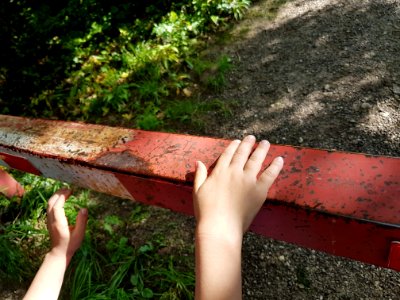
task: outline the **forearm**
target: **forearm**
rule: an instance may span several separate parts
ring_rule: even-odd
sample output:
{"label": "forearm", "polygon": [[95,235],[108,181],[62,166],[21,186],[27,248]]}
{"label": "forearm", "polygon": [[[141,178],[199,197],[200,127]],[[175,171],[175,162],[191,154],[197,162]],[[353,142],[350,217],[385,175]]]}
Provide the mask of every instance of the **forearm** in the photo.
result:
{"label": "forearm", "polygon": [[197,300],[210,299],[222,300],[241,299],[242,295],[241,270],[241,254],[242,236],[224,235],[207,235],[196,233],[196,288],[195,292]]}
{"label": "forearm", "polygon": [[68,263],[68,258],[57,255],[51,252],[47,253],[43,262],[41,266],[29,288],[27,293],[24,298],[24,300],[33,299],[44,299],[49,300],[58,298],[63,281],[64,276]]}

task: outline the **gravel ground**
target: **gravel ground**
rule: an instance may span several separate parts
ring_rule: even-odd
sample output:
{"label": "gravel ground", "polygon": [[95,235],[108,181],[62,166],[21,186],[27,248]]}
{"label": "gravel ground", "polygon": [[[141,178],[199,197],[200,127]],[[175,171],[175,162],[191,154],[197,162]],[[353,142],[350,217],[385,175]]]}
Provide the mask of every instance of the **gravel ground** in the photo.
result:
{"label": "gravel ground", "polygon": [[[232,58],[235,68],[229,75],[228,87],[219,93],[207,95],[211,99],[216,98],[237,104],[233,118],[221,119],[211,115],[206,131],[207,135],[230,138],[237,138],[252,133],[259,139],[266,138],[273,143],[394,156],[400,156],[400,0],[307,0],[292,1],[259,1],[251,9],[244,20],[232,29],[230,42],[209,49],[211,55],[226,53]],[[244,299],[400,299],[400,273],[325,254],[248,234],[244,243]],[[271,20],[271,5],[282,4],[275,18]]]}

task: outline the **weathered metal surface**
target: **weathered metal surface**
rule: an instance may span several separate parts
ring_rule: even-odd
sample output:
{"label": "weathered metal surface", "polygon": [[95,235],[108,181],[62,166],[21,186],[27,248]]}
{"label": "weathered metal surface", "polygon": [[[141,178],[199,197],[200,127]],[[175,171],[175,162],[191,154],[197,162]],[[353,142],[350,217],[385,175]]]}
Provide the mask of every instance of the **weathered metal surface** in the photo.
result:
{"label": "weathered metal surface", "polygon": [[10,155],[3,152],[4,153],[0,153],[0,165],[20,170],[24,170],[26,172],[31,173],[37,175],[42,175],[42,173],[33,166],[30,162],[30,161],[23,157],[16,155]]}
{"label": "weathered metal surface", "polygon": [[[269,194],[269,200],[260,212],[252,226],[255,232],[301,245],[387,267],[391,241],[400,240],[400,158],[381,157],[321,150],[272,145],[267,160],[267,165],[273,157],[280,155],[286,159],[284,169]],[[149,204],[158,205],[189,214],[193,213],[191,195],[191,190],[196,160],[202,160],[210,169],[230,141],[218,139],[135,130],[57,121],[34,120],[0,115],[0,155],[0,159],[12,167],[29,172],[35,170],[46,176],[66,181],[124,198],[135,199]],[[13,156],[18,157],[14,161],[23,162],[22,158],[32,166],[24,168],[21,164],[10,164]]]}

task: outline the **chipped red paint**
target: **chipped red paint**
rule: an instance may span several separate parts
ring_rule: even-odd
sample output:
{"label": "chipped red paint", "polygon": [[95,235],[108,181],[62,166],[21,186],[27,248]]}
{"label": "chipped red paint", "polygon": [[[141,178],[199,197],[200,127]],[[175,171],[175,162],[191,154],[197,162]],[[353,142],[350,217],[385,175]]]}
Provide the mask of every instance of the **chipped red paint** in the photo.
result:
{"label": "chipped red paint", "polygon": [[5,166],[9,167],[14,169],[23,170],[26,172],[31,173],[37,175],[42,175],[40,171],[35,168],[26,158],[15,155],[11,155],[4,153],[0,153],[0,165],[2,160],[5,164]]}
{"label": "chipped red paint", "polygon": [[[272,145],[266,163],[270,162],[273,157],[280,155],[285,158],[285,165],[281,175],[270,191],[268,201],[258,215],[251,228],[256,232],[275,238],[335,254],[387,267],[391,241],[400,240],[400,158],[381,157],[350,153]],[[189,214],[193,214],[191,190],[196,160],[202,160],[210,169],[230,141],[212,138],[144,131],[68,122],[37,120],[0,115],[0,154],[22,157],[45,176],[71,182],[100,191]],[[28,168],[20,165],[14,167],[29,172]]]}

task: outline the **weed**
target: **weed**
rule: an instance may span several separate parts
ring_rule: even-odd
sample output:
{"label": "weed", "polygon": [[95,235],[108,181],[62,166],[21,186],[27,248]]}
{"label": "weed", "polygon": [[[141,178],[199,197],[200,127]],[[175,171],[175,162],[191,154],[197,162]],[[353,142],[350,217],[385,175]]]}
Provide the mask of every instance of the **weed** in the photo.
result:
{"label": "weed", "polygon": [[[18,242],[12,240],[11,236],[9,234],[8,236],[3,233],[0,237],[0,280],[4,282],[11,282],[15,281],[19,282],[23,282],[24,279],[31,277],[34,273],[34,269],[31,264],[28,257],[24,251],[19,247]],[[3,228],[0,229],[3,231]]]}
{"label": "weed", "polygon": [[131,214],[129,218],[129,221],[133,223],[141,223],[148,219],[150,216],[150,214],[146,208],[147,207],[145,207],[141,205],[137,205],[131,212]]}
{"label": "weed", "polygon": [[123,225],[123,222],[118,216],[114,215],[109,215],[105,217],[104,222],[103,229],[111,235],[114,233],[114,229],[115,227],[119,227]]}
{"label": "weed", "polygon": [[160,109],[152,104],[153,103],[150,103],[145,110],[138,118],[136,123],[138,128],[144,129],[147,130],[154,130],[161,126],[162,125],[162,121],[158,116]]}
{"label": "weed", "polygon": [[224,55],[214,62],[213,61],[209,61],[202,59],[195,59],[190,62],[190,66],[195,74],[206,87],[211,89],[215,91],[219,91],[225,86],[226,82],[225,75],[232,67],[230,58]]}

